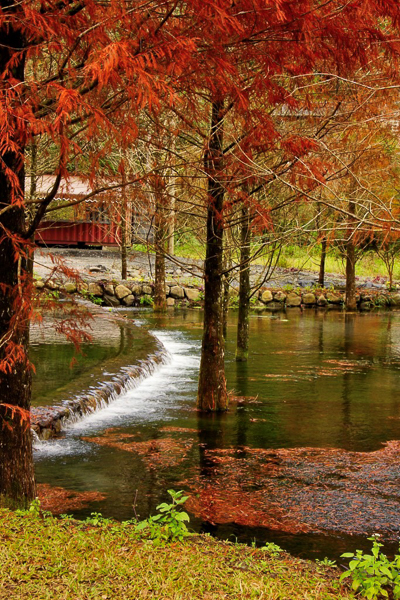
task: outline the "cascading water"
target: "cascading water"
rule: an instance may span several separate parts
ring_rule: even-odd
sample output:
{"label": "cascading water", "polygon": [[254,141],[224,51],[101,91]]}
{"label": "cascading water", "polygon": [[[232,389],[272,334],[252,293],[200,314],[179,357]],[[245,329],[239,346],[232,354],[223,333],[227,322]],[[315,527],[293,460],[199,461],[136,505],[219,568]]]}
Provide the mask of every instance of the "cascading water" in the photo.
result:
{"label": "cascading water", "polygon": [[[177,401],[177,392],[181,401],[186,397],[190,403],[196,390],[197,376],[199,364],[199,346],[198,342],[185,339],[184,333],[176,332],[154,331],[150,333],[156,337],[162,349],[155,360],[151,357],[147,362],[143,361],[139,375],[135,366],[135,377],[127,379],[122,386],[120,377],[115,378],[119,391],[112,389],[106,399],[100,398],[84,415],[77,411],[69,418],[63,422],[64,437],[46,442],[40,441],[37,435],[34,443],[37,457],[61,453],[85,452],[87,449],[78,438],[82,435],[90,432],[121,425],[137,424],[154,420],[169,420],[181,403]],[[128,376],[132,371],[127,367],[121,370]]]}

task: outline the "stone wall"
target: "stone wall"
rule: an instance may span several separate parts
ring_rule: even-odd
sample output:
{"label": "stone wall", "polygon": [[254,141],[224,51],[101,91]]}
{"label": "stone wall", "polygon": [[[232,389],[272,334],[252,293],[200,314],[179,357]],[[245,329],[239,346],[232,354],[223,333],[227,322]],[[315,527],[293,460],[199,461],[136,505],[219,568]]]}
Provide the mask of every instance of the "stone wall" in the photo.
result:
{"label": "stone wall", "polygon": [[[94,282],[82,284],[78,289],[76,283],[70,282],[62,284],[52,281],[37,280],[35,284],[37,289],[46,289],[52,293],[78,294],[98,304],[111,307],[152,306],[153,283],[134,280],[120,281],[111,281],[101,280]],[[258,309],[275,310],[281,310],[287,307],[312,308],[340,308],[344,306],[345,296],[344,292],[334,289],[314,288],[307,290],[299,289],[271,289],[264,287],[253,298],[253,307]],[[203,298],[203,289],[200,285],[189,284],[183,285],[178,282],[170,281],[167,285],[167,307],[195,306],[201,306]],[[357,302],[360,310],[369,310],[375,307],[400,307],[400,293],[381,290],[368,290],[362,289],[357,295]],[[234,309],[237,304],[238,290],[231,288],[231,305]]]}

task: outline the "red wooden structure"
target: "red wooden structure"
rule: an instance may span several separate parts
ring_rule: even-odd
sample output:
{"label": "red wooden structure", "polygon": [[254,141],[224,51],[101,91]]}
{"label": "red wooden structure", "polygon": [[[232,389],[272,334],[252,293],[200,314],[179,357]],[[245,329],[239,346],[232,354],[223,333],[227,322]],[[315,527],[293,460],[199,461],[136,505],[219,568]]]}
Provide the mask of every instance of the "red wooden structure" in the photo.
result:
{"label": "red wooden structure", "polygon": [[115,223],[96,222],[86,221],[81,222],[59,221],[43,221],[36,232],[35,239],[36,243],[48,245],[66,245],[71,246],[100,245],[115,246],[119,245],[119,225]]}

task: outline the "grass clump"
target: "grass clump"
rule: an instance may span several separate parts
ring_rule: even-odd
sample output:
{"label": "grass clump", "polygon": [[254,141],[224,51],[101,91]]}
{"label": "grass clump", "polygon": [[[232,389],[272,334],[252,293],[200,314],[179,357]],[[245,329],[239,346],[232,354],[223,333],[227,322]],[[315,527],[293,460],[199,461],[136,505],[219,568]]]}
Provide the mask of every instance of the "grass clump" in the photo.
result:
{"label": "grass clump", "polygon": [[[58,519],[37,509],[21,512],[14,512],[4,509],[0,513],[0,600],[6,600],[94,600],[120,599],[185,600],[189,599],[218,600],[228,599],[315,600],[343,599],[353,597],[342,591],[338,580],[310,563],[280,553],[215,540],[205,535],[192,535],[173,542],[156,543],[143,531],[139,531],[136,522],[115,523],[96,514],[85,522],[79,522],[70,518]],[[173,510],[178,505],[172,500]]]}

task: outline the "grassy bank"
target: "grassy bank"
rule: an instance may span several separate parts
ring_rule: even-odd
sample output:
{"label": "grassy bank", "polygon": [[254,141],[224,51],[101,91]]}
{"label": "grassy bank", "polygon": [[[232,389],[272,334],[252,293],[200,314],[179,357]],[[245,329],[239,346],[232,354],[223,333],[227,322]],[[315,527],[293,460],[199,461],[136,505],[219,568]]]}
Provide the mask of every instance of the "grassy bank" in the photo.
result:
{"label": "grassy bank", "polygon": [[185,600],[260,599],[304,600],[309,599],[329,600],[354,597],[341,590],[337,573],[328,571],[325,567],[291,557],[287,555],[271,556],[267,551],[253,549],[246,546],[217,541],[205,536],[193,535],[180,542],[157,545],[152,541],[140,539],[131,525],[105,524],[96,525],[68,520],[58,520],[50,516],[43,517],[35,513],[19,515],[6,510],[0,510],[0,600],[94,599],[98,600],[119,599]]}

